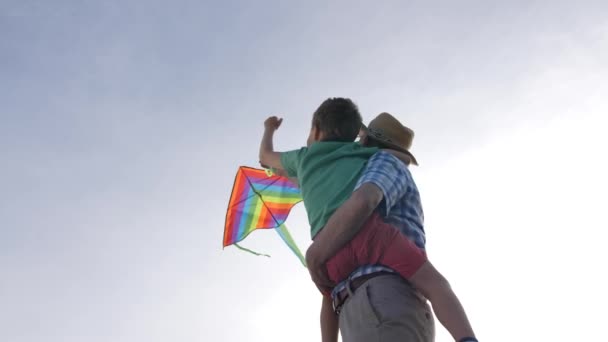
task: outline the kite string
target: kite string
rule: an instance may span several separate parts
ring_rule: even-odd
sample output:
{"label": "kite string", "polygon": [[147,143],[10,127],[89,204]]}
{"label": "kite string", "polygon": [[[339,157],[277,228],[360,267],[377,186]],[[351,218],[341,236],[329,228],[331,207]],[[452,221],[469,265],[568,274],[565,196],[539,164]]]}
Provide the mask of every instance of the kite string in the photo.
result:
{"label": "kite string", "polygon": [[259,253],[243,247],[238,244],[239,243],[234,243],[233,245],[242,250],[248,252],[257,256],[263,256],[270,257],[270,255]]}

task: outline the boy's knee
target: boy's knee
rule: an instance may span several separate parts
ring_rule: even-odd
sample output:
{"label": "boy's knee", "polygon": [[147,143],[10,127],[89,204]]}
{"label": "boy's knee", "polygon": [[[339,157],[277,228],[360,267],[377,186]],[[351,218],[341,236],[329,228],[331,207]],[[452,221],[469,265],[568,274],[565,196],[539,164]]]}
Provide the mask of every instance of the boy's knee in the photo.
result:
{"label": "boy's knee", "polygon": [[438,293],[442,293],[451,289],[451,287],[447,279],[427,260],[411,278],[410,280],[420,291],[423,295],[431,300]]}

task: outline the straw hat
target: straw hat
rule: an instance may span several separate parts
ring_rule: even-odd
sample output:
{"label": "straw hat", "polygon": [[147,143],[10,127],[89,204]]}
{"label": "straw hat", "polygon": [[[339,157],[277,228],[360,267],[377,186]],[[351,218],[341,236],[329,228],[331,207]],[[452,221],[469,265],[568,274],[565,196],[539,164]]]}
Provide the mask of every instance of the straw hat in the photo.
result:
{"label": "straw hat", "polygon": [[394,117],[390,113],[383,112],[371,121],[368,126],[362,125],[362,130],[369,136],[390,148],[397,150],[406,154],[411,158],[412,164],[418,165],[417,160],[409,150],[412,144],[414,136],[414,131],[411,129],[403,125]]}

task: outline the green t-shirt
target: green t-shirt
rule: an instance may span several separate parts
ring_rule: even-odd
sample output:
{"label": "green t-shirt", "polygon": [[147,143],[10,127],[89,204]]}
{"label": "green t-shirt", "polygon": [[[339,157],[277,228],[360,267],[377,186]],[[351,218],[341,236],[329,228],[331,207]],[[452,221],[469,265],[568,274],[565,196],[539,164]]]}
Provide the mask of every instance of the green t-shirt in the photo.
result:
{"label": "green t-shirt", "polygon": [[369,158],[380,149],[376,148],[364,147],[357,142],[317,142],[308,147],[282,153],[281,158],[282,165],[290,177],[296,177],[300,185],[304,204],[308,215],[312,239],[324,227],[327,221],[337,208],[341,206],[350,196]]}

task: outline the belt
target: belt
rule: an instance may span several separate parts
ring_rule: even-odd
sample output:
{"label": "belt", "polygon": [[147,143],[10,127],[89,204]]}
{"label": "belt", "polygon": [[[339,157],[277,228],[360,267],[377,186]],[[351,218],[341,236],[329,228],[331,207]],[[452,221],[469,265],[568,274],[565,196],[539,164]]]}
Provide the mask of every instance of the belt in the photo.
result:
{"label": "belt", "polygon": [[379,271],[381,272],[377,272],[361,276],[347,282],[346,287],[336,294],[336,296],[332,299],[332,303],[333,309],[336,314],[340,313],[342,307],[349,296],[349,287],[353,294],[354,294],[357,289],[361,287],[364,283],[373,278],[384,275],[395,275],[395,273],[388,272],[384,271]]}

